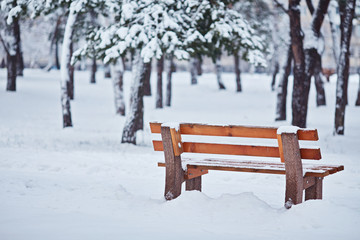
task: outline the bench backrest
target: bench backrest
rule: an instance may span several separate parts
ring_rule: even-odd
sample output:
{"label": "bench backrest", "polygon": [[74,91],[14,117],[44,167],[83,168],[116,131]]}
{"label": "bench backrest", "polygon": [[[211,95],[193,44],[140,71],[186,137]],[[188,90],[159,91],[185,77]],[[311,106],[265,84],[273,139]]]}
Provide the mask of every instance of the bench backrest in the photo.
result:
{"label": "bench backrest", "polygon": [[[180,156],[182,152],[192,153],[215,154],[241,155],[246,156],[271,157],[280,158],[284,163],[281,136],[282,133],[278,133],[278,127],[263,127],[245,126],[227,125],[223,126],[217,125],[195,124],[189,123],[182,123],[176,126],[170,124],[162,127],[170,128],[170,131],[175,155]],[[278,139],[278,146],[268,146],[228,144],[189,142],[182,142],[181,135],[194,135],[209,136],[232,137],[255,138]],[[314,141],[318,141],[318,134],[316,129],[298,129],[296,135],[297,140]],[[322,159],[321,158],[320,148],[300,148],[301,159],[318,160]],[[162,123],[152,122],[150,124],[151,132],[157,134],[161,133]],[[154,151],[163,151],[163,143],[159,140],[153,140]]]}

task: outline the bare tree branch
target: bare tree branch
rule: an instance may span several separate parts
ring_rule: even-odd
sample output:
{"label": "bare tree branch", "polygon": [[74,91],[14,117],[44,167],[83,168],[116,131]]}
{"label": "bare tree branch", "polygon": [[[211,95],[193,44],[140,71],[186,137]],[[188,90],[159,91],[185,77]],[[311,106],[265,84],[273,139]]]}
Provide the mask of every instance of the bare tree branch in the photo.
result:
{"label": "bare tree branch", "polygon": [[312,0],[306,0],[307,5],[310,12],[312,16],[315,10],[313,5]]}
{"label": "bare tree branch", "polygon": [[7,54],[9,54],[9,52],[5,43],[5,41],[4,41],[2,36],[0,32],[0,41],[2,42],[4,49]]}
{"label": "bare tree branch", "polygon": [[288,13],[288,11],[283,4],[282,4],[277,0],[273,0],[276,6],[283,10],[287,15]]}

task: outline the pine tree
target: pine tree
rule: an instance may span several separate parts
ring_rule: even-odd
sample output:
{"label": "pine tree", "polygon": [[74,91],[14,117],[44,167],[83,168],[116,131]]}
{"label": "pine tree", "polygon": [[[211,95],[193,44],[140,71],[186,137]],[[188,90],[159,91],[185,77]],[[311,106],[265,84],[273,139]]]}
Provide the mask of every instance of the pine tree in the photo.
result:
{"label": "pine tree", "polygon": [[74,69],[71,63],[73,47],[73,37],[75,33],[74,31],[78,17],[86,13],[91,9],[100,12],[105,12],[107,0],[33,0],[25,4],[29,15],[34,17],[42,15],[49,15],[62,8],[67,9],[67,17],[62,47],[60,72],[61,86],[61,100],[63,120],[63,127],[70,127],[73,125],[71,115],[70,100],[73,95],[73,74]]}
{"label": "pine tree", "polygon": [[[136,131],[142,129],[143,119],[142,101],[143,93],[137,93],[143,89],[145,67],[154,57],[158,60],[162,59],[164,55],[171,55],[178,59],[188,59],[190,55],[197,55],[203,51],[210,53],[214,48],[210,49],[209,46],[214,46],[219,50],[224,42],[231,42],[236,35],[241,45],[245,47],[246,58],[253,62],[263,60],[260,49],[262,49],[261,38],[254,36],[254,32],[238,13],[229,9],[223,1],[203,1],[199,2],[187,0],[173,1],[162,0],[158,1],[134,1],[127,0],[120,2],[114,1],[111,13],[116,21],[88,35],[88,41],[86,45],[75,53],[76,58],[86,55],[94,49],[97,55],[107,63],[114,61],[125,55],[127,51],[133,52],[136,59],[139,55],[142,60],[134,59],[133,68],[133,82],[131,108],[124,127],[122,142],[136,143]],[[211,7],[215,7],[213,15],[215,20],[210,25],[200,26],[205,23],[204,19],[209,19]],[[134,101],[135,97],[139,100]],[[220,43],[219,47],[215,46]]]}

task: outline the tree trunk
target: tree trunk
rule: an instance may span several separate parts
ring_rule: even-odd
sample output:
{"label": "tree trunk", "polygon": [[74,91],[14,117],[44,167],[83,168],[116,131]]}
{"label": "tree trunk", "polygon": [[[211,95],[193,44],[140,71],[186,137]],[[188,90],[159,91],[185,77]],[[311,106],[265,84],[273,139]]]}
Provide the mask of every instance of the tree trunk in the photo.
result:
{"label": "tree trunk", "polygon": [[198,56],[197,65],[197,75],[200,76],[201,76],[203,72],[202,68],[203,60],[201,56],[201,55]]}
{"label": "tree trunk", "polygon": [[[7,64],[7,85],[6,90],[9,91],[16,91],[17,64],[17,54],[19,50],[18,34],[19,34],[17,26],[19,21],[18,18],[13,18],[11,23],[8,24],[5,19],[4,28],[4,38],[5,39],[1,38],[6,54]],[[16,1],[10,1],[4,4],[10,5],[5,7],[13,8],[17,5]]]}
{"label": "tree trunk", "polygon": [[305,129],[306,125],[308,90],[311,83],[305,79],[305,60],[303,46],[303,34],[301,29],[300,10],[300,0],[289,0],[289,8],[290,30],[292,52],[294,61],[294,65],[293,70],[294,79],[292,99],[292,125],[298,126]]}
{"label": "tree trunk", "polygon": [[274,68],[272,74],[271,90],[273,91],[275,90],[276,78],[276,77],[279,72],[279,64],[277,60],[274,64]]}
{"label": "tree trunk", "polygon": [[94,55],[92,59],[92,65],[91,72],[90,83],[91,83],[95,84],[96,82],[96,75],[97,69],[96,56]]}
{"label": "tree trunk", "polygon": [[104,67],[104,78],[111,78],[111,73],[110,66],[107,64],[105,64]]}
{"label": "tree trunk", "polygon": [[220,90],[225,89],[226,89],[224,84],[222,80],[222,72],[221,59],[221,55],[218,55],[216,58],[215,67],[216,71],[216,75],[218,84]]}
{"label": "tree trunk", "polygon": [[[18,46],[17,45],[15,40],[14,29],[14,23],[6,26],[6,30],[7,36],[10,40],[8,45],[7,58],[7,91],[16,91],[16,87],[17,69],[17,54],[16,56]],[[13,43],[12,39],[13,40],[15,41]]]}
{"label": "tree trunk", "polygon": [[6,63],[5,58],[2,58],[0,62],[0,68],[5,68],[6,67]]}
{"label": "tree trunk", "polygon": [[286,60],[282,65],[282,67],[280,71],[280,75],[281,77],[278,85],[277,94],[277,99],[276,116],[275,121],[287,120],[286,119],[286,112],[287,98],[287,94],[288,78],[290,74],[291,70],[292,56],[292,49],[290,45],[288,48]]}
{"label": "tree trunk", "polygon": [[335,119],[334,134],[344,135],[345,123],[344,125],[345,118],[346,96],[349,74],[349,59],[350,53],[349,49],[350,45],[352,30],[352,23],[354,15],[355,3],[356,0],[350,0],[346,1],[339,1],[339,8],[341,20],[340,26],[341,34],[341,44],[340,51],[339,64],[337,68],[337,74],[338,76],[336,90],[336,98]]}
{"label": "tree trunk", "polygon": [[358,92],[357,99],[355,105],[356,106],[360,106],[360,67],[358,67],[358,73],[359,79]]}
{"label": "tree trunk", "polygon": [[123,90],[123,79],[124,71],[123,62],[122,58],[118,58],[120,59],[115,63],[111,65],[110,66],[111,70],[111,74],[113,82],[114,94],[114,98],[116,114],[118,114],[122,116],[125,116],[125,106]]}
{"label": "tree trunk", "polygon": [[136,144],[136,133],[140,128],[143,123],[143,89],[144,81],[145,77],[144,64],[139,51],[137,51],[134,56],[132,72],[133,82],[131,93],[130,110],[128,115],[127,115],[122,135],[122,143],[129,143]]}
{"label": "tree trunk", "polygon": [[276,77],[279,72],[280,68],[280,65],[279,60],[280,56],[279,52],[281,48],[282,51],[282,49],[280,45],[283,41],[281,41],[281,37],[280,28],[279,23],[280,25],[281,19],[279,10],[279,6],[278,6],[272,1],[273,2],[274,10],[273,19],[272,17],[273,25],[272,36],[273,48],[273,52],[271,62],[271,66],[270,70],[272,73],[271,90],[274,91],[275,89],[276,81]]}
{"label": "tree trunk", "polygon": [[172,88],[172,73],[174,68],[173,55],[172,55],[170,56],[169,57],[167,67],[167,77],[166,94],[166,106],[171,106]]}
{"label": "tree trunk", "polygon": [[[310,10],[313,14],[312,24],[311,25],[311,36],[307,36],[310,40],[304,44],[306,45],[305,53],[305,82],[311,83],[311,77],[314,76],[317,95],[317,106],[325,105],[325,93],[322,81],[320,76],[321,70],[321,54],[318,49],[319,41],[321,41],[320,35],[320,31],[325,15],[327,11],[330,0],[320,0],[316,9],[314,13],[314,9],[311,0],[307,1]],[[307,92],[305,96],[308,98],[309,93]],[[309,91],[310,87],[306,90]]]}
{"label": "tree trunk", "polygon": [[144,90],[144,96],[151,96],[151,77],[152,65],[152,61],[151,61],[147,63],[145,63],[145,73]]}
{"label": "tree trunk", "polygon": [[236,78],[236,92],[242,92],[241,77],[240,60],[239,52],[236,52],[234,55],[235,74]]}
{"label": "tree trunk", "polygon": [[[57,19],[55,27],[50,45],[49,58],[48,64],[45,68],[46,71],[50,71],[54,64],[54,59],[55,61],[55,62],[57,69],[59,69],[58,64],[59,66],[58,51],[58,45],[57,43],[58,41],[59,27],[61,23],[61,17],[60,15]],[[55,50],[55,58],[53,58],[53,54]]]}
{"label": "tree trunk", "polygon": [[314,69],[314,76],[316,91],[316,102],[317,106],[325,106],[326,104],[326,97],[324,88],[324,84],[322,72],[322,68],[321,63],[322,63],[320,55],[317,55],[316,63]]}
{"label": "tree trunk", "polygon": [[312,0],[306,0],[307,5],[310,12],[312,16],[315,10],[314,7],[312,3]]}
{"label": "tree trunk", "polygon": [[[96,64],[96,53],[95,49],[93,49],[93,53],[92,62],[91,70],[90,83],[95,84],[96,82],[97,62]],[[91,24],[93,27],[97,27],[97,16],[94,9],[90,9],[89,14],[90,12],[90,18]]]}
{"label": "tree trunk", "polygon": [[58,39],[56,39],[55,44],[55,63],[56,69],[60,70],[61,66],[60,67],[59,54],[59,43]]}
{"label": "tree trunk", "polygon": [[24,68],[23,52],[21,49],[22,49],[21,44],[21,42],[19,42],[20,46],[19,44],[19,49],[17,53],[17,76],[23,76],[24,74],[24,70],[25,66]]}
{"label": "tree trunk", "polygon": [[162,78],[164,67],[164,56],[161,57],[161,58],[157,60],[157,85],[156,102],[156,108],[163,108],[163,93]]}
{"label": "tree trunk", "polygon": [[23,76],[24,66],[23,54],[22,50],[21,37],[20,27],[19,20],[15,20],[17,21],[14,21],[15,27],[15,31],[17,44],[18,46],[16,55],[17,59],[17,76]]}
{"label": "tree trunk", "polygon": [[65,28],[62,48],[61,65],[61,102],[62,106],[63,124],[63,128],[72,126],[71,112],[70,105],[70,98],[69,94],[71,65],[70,63],[72,47],[72,41],[73,31],[77,17],[77,13],[75,13],[73,5],[71,5],[68,17]]}
{"label": "tree trunk", "polygon": [[197,76],[197,64],[198,66],[197,61],[199,60],[195,57],[191,57],[190,60],[189,64],[191,76],[191,83],[192,85],[196,85],[198,83]]}
{"label": "tree trunk", "polygon": [[339,62],[340,51],[340,47],[339,36],[337,26],[337,20],[339,17],[337,13],[338,3],[336,0],[331,0],[328,9],[328,14],[331,31],[332,43],[332,48],[335,61],[337,66],[338,66]]}
{"label": "tree trunk", "polygon": [[16,91],[16,87],[17,67],[17,57],[9,54],[7,54],[7,73],[8,71],[7,78],[7,86],[6,90],[9,91]]}
{"label": "tree trunk", "polygon": [[74,98],[74,70],[75,70],[74,66],[69,63],[71,63],[71,59],[73,54],[73,43],[71,40],[70,49],[70,54],[68,62],[69,62],[68,75],[69,73],[69,86],[68,88],[70,100],[73,100]]}

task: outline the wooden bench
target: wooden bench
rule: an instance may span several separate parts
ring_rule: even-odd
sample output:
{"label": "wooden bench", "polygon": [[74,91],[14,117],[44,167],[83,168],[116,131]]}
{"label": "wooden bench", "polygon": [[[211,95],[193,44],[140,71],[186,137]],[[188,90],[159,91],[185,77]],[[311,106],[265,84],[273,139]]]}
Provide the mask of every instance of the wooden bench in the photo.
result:
{"label": "wooden bench", "polygon": [[[167,201],[178,197],[181,193],[181,186],[184,181],[186,182],[186,190],[196,190],[201,191],[201,176],[208,173],[208,170],[214,170],[261,173],[280,174],[286,175],[285,205],[288,209],[293,204],[300,204],[303,200],[303,190],[305,190],[305,200],[314,199],[322,199],[322,188],[323,178],[344,169],[343,165],[315,165],[311,163],[302,163],[302,159],[311,160],[321,160],[320,148],[304,148],[299,146],[299,140],[308,141],[318,141],[318,135],[317,130],[313,129],[301,129],[294,127],[257,127],[228,125],[224,126],[185,123],[179,124],[175,123],[163,124],[155,122],[150,123],[151,132],[155,134],[161,134],[162,140],[153,140],[154,151],[164,151],[165,158],[165,162],[159,162],[157,166],[166,167],[165,192],[164,196]],[[276,146],[223,144],[204,142],[183,142],[181,135],[191,135],[224,137],[257,138],[276,139]],[[182,153],[220,154],[280,158],[281,161],[277,162],[262,159],[258,160],[239,160],[219,158],[208,158],[194,159],[181,157]]]}

